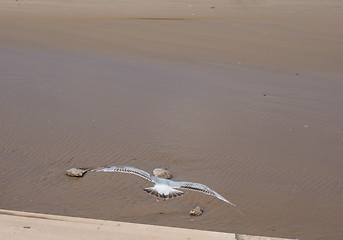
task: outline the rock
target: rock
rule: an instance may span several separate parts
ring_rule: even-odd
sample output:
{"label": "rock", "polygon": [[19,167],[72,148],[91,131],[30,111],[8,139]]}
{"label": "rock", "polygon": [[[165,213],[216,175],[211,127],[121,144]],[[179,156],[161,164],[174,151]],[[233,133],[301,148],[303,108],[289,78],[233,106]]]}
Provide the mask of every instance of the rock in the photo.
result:
{"label": "rock", "polygon": [[88,170],[84,170],[76,168],[70,168],[72,169],[68,169],[66,172],[66,175],[72,177],[82,177],[87,171]]}
{"label": "rock", "polygon": [[172,177],[170,173],[167,169],[157,168],[153,170],[153,173],[155,177],[163,178],[167,179],[171,179]]}
{"label": "rock", "polygon": [[203,209],[198,206],[196,208],[191,210],[189,214],[192,216],[199,216],[203,214]]}
{"label": "rock", "polygon": [[238,240],[281,240],[281,238],[266,237],[260,236],[249,235],[239,234],[235,234],[235,239]]}

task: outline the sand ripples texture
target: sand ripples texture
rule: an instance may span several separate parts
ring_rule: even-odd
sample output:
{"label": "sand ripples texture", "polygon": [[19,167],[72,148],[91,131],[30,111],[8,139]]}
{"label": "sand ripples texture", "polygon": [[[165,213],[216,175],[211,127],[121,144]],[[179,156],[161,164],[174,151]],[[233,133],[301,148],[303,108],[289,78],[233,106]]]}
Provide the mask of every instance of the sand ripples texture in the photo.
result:
{"label": "sand ripples texture", "polygon": [[[340,108],[343,104],[343,99],[340,93],[341,85],[337,80],[287,72],[275,72],[231,66],[214,66],[203,63],[199,65],[118,59],[100,58],[33,49],[23,51],[2,50],[0,57],[0,159],[1,163],[0,190],[0,208],[77,216],[223,231],[314,239],[321,232],[334,237],[341,235],[343,187],[341,175],[343,153],[342,149],[343,115]],[[167,167],[172,173],[175,180],[201,182],[211,187],[236,204],[246,213],[243,217],[221,201],[199,193],[190,192],[182,198],[159,203],[141,190],[150,183],[133,175],[89,173],[80,179],[67,178],[63,172],[70,167],[100,166],[105,165],[131,165],[151,172],[156,167]],[[188,216],[188,211],[197,205],[204,207],[205,213],[203,217],[193,219]]]}

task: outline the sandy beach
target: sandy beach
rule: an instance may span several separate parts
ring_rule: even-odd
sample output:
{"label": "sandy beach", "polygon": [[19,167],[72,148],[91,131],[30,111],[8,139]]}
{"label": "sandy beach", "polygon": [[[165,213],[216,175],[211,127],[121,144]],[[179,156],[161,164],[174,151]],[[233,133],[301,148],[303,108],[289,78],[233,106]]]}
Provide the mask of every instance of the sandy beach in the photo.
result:
{"label": "sandy beach", "polygon": [[[0,2],[0,209],[194,229],[220,232],[303,239],[343,239],[343,180],[341,174],[343,167],[343,67],[343,5],[341,1],[250,0],[176,1],[159,0],[97,1],[18,0]],[[155,167],[168,168],[176,181],[191,181],[206,184],[237,205],[246,215],[241,215],[223,202],[200,193],[188,192],[184,197],[160,203],[141,190],[150,184],[135,176],[120,174],[87,174],[82,178],[76,179],[65,176],[65,170],[72,167],[90,167],[103,165],[131,165],[151,173]],[[187,212],[198,205],[204,207],[204,215],[192,219]]]}
{"label": "sandy beach", "polygon": [[168,240],[181,239],[218,240],[222,239],[231,240],[289,240],[291,239],[272,238],[268,237],[247,235],[228,233],[186,229],[139,224],[82,218],[71,217],[42,214],[14,211],[0,210],[0,240],[15,239],[35,240],[48,239],[93,239],[95,238],[99,240],[108,239],[126,240],[143,239],[164,239]]}

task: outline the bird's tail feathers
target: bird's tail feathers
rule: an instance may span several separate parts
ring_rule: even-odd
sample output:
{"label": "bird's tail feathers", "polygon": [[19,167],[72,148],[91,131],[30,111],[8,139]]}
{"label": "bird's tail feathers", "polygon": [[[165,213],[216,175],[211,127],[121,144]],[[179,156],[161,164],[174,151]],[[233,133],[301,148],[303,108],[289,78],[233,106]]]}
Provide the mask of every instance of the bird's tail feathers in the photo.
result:
{"label": "bird's tail feathers", "polygon": [[168,193],[161,193],[157,191],[155,187],[147,187],[149,188],[144,188],[143,190],[148,193],[157,197],[165,199],[170,199],[179,197],[184,195],[185,193],[181,191],[173,189],[173,190]]}

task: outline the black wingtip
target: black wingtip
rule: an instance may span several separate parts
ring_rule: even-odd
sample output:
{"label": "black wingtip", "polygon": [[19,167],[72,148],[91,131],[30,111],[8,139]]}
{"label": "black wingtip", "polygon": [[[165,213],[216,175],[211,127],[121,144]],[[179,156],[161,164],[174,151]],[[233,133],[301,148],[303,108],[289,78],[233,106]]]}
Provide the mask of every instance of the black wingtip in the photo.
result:
{"label": "black wingtip", "polygon": [[245,216],[245,213],[239,209],[236,205],[233,205],[234,209],[238,212],[243,216]]}

